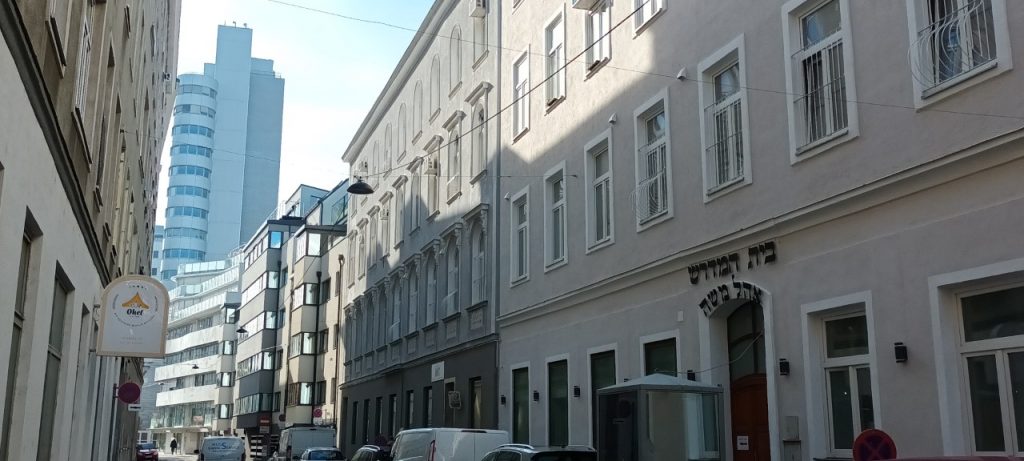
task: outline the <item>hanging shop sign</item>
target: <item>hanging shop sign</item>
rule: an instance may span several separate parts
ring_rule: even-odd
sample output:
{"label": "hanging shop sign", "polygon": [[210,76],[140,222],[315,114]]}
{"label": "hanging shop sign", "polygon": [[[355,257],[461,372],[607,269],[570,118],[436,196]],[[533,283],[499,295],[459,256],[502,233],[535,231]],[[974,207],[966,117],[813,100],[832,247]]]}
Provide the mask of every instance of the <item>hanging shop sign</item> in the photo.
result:
{"label": "hanging shop sign", "polygon": [[104,289],[100,307],[100,319],[97,355],[128,357],[163,358],[165,354],[165,348],[169,306],[170,302],[167,290],[161,283],[152,277],[137,275],[127,275],[114,280]]}
{"label": "hanging shop sign", "polygon": [[700,281],[732,276],[740,272],[744,266],[748,271],[764,265],[775,263],[777,259],[776,250],[776,244],[773,240],[748,247],[747,252],[734,252],[702,261],[688,266],[689,278],[690,282],[696,286]]}

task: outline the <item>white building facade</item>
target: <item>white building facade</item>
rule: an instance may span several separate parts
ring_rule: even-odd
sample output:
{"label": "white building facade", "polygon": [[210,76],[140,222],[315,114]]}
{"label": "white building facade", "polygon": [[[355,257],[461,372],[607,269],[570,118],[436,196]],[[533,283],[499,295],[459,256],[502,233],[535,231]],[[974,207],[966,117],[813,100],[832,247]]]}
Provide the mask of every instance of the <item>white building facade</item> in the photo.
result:
{"label": "white building facade", "polygon": [[[652,373],[671,374],[722,387],[726,399],[720,434],[707,425],[705,457],[731,460],[850,458],[853,440],[863,429],[876,428],[891,434],[902,456],[1022,453],[1024,418],[1015,396],[1024,343],[1024,246],[1017,235],[1024,222],[1024,132],[1020,115],[1024,77],[1012,65],[1024,49],[1024,4],[1001,0],[862,3],[848,0],[766,2],[602,1],[508,2],[502,5],[502,47],[506,50],[499,92],[512,106],[502,114],[502,194],[509,208],[498,213],[500,235],[499,394],[509,399],[498,415],[517,443],[603,445],[621,435],[597,432],[594,399],[598,389]],[[637,459],[625,445],[605,444],[603,459]],[[674,441],[654,448],[656,453],[672,453]]]}

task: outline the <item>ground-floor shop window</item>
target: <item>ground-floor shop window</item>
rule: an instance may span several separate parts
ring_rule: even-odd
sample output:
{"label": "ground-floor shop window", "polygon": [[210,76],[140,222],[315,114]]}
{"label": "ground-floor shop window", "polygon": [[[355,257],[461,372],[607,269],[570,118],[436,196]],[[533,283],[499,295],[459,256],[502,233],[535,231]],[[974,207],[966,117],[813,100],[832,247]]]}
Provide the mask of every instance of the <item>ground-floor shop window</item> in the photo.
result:
{"label": "ground-floor shop window", "polygon": [[974,451],[983,453],[1018,454],[1024,451],[1024,286],[1004,287],[960,295],[963,341],[961,348],[968,390],[970,426]]}

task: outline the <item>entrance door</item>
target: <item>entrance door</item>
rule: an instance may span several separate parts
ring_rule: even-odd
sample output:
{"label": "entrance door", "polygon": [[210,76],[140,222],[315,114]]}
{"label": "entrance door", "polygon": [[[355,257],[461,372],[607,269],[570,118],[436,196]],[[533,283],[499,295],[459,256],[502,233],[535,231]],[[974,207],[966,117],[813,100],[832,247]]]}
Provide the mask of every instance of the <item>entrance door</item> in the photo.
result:
{"label": "entrance door", "polygon": [[445,390],[444,395],[444,427],[455,427],[454,416],[455,410],[453,406],[452,393],[455,393],[455,383],[452,379],[452,381],[445,382],[444,387]]}
{"label": "entrance door", "polygon": [[732,439],[730,443],[735,461],[770,461],[770,455],[767,392],[764,341],[763,308],[755,302],[748,302],[735,310],[728,318],[728,341],[730,365],[730,395]]}

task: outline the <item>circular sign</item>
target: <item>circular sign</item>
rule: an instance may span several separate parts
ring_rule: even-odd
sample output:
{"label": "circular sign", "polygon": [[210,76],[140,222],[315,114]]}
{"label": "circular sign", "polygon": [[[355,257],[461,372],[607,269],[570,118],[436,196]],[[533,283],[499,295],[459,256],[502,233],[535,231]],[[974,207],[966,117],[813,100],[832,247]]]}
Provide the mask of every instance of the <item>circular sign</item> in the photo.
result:
{"label": "circular sign", "polygon": [[868,429],[861,433],[855,440],[852,449],[854,461],[877,461],[897,458],[897,452],[895,444],[891,437],[883,431],[875,429]]}
{"label": "circular sign", "polygon": [[314,408],[312,412],[313,417],[318,418],[322,417],[322,412],[321,408]]}
{"label": "circular sign", "polygon": [[280,413],[278,418],[280,422],[282,422],[286,421],[286,416],[284,413]]}
{"label": "circular sign", "polygon": [[139,398],[141,394],[141,390],[138,384],[131,382],[127,382],[122,384],[118,387],[117,394],[118,399],[125,403],[135,403]]}

